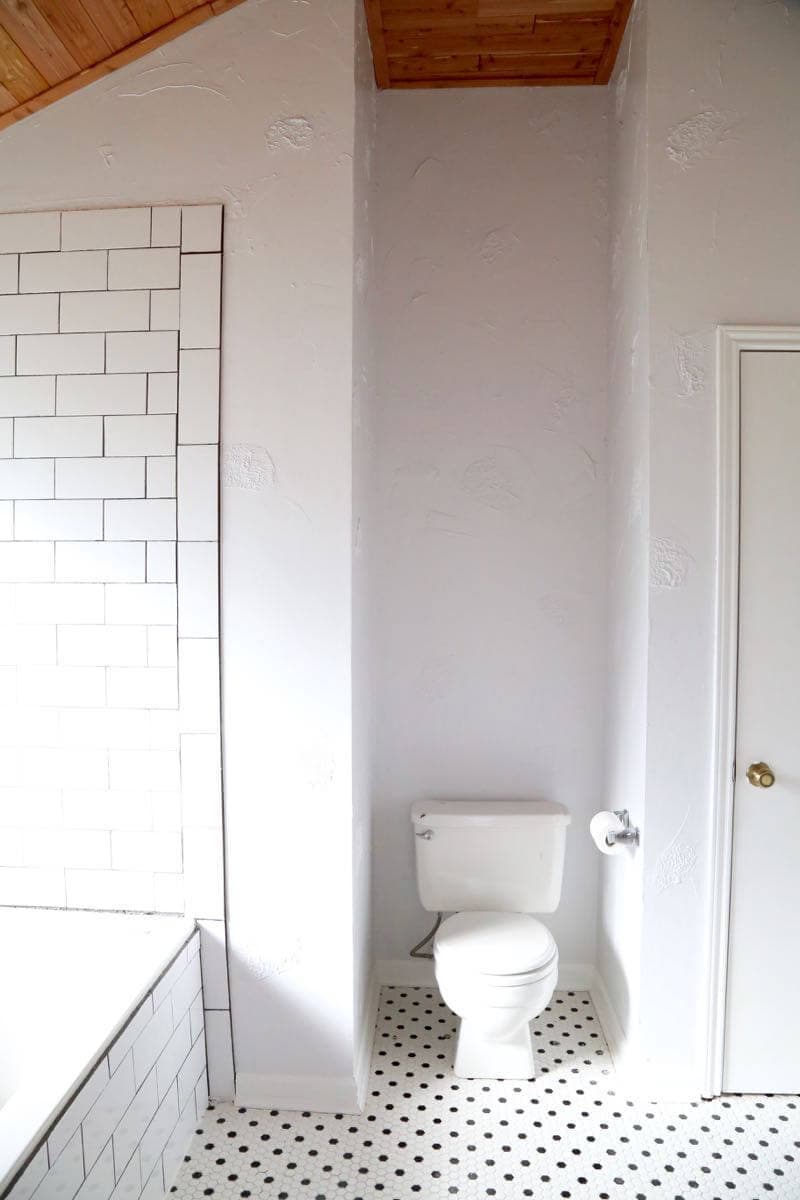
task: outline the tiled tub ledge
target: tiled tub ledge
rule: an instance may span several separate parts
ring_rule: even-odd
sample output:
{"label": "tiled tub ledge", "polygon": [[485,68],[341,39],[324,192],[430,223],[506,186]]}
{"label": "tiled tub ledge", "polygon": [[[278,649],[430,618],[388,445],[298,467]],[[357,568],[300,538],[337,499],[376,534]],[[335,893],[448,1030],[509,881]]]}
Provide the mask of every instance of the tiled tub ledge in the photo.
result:
{"label": "tiled tub ledge", "polygon": [[0,944],[3,948],[3,982],[0,1004],[0,1199],[14,1200],[159,1200],[174,1179],[198,1118],[208,1103],[199,935],[191,919],[117,914],[0,909]]}

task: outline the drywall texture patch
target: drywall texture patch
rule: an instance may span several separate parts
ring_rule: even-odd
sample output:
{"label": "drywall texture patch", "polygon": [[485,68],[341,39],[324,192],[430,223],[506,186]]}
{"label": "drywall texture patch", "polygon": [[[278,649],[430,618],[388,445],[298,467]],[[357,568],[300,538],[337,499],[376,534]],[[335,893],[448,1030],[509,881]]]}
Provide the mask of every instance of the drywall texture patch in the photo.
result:
{"label": "drywall texture patch", "polygon": [[266,140],[268,148],[272,151],[287,150],[299,151],[309,149],[313,141],[314,131],[312,124],[306,117],[300,116],[281,117],[271,123],[266,132]]}
{"label": "drywall texture patch", "polygon": [[221,479],[224,487],[253,491],[259,491],[274,485],[276,481],[275,466],[267,450],[260,445],[241,445],[223,446],[221,460]]}
{"label": "drywall texture patch", "polygon": [[378,759],[375,789],[376,956],[399,960],[431,925],[417,901],[409,807],[414,800],[432,796],[544,796],[564,802],[572,813],[563,904],[551,920],[564,962],[593,961],[597,857],[585,832],[599,772],[602,671],[606,286],[606,95],[604,90],[499,89],[482,92],[380,93],[378,99],[377,319],[378,373],[377,405],[378,501],[374,536]]}
{"label": "drywall texture patch", "polygon": [[706,110],[681,122],[671,130],[666,143],[666,152],[671,161],[685,171],[710,156],[722,140],[729,135],[736,122],[736,118],[730,114],[714,110]]}
{"label": "drywall texture patch", "polygon": [[661,537],[653,537],[651,541],[650,582],[652,587],[670,589],[682,587],[685,582],[691,565],[691,557],[685,548],[681,546],[672,539]]}

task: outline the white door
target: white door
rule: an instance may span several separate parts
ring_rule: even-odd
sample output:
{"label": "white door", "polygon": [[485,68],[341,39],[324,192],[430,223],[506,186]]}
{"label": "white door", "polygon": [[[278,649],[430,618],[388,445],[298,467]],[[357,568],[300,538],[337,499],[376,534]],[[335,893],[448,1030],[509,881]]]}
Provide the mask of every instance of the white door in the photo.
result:
{"label": "white door", "polygon": [[739,653],[731,911],[723,1088],[727,1092],[800,1092],[800,735],[800,352],[742,352],[741,371],[741,488]]}

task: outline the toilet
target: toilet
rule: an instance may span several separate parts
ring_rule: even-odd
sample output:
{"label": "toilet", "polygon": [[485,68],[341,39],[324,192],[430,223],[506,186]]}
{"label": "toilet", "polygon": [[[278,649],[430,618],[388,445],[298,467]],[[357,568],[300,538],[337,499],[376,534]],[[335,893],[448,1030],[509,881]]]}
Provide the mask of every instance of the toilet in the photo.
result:
{"label": "toilet", "polygon": [[417,802],[412,809],[418,891],[425,910],[452,913],[440,924],[432,945],[436,980],[445,1003],[460,1019],[454,1069],[458,1077],[494,1079],[532,1079],[536,1073],[529,1022],[546,1008],[556,987],[559,954],[552,933],[533,914],[554,912],[560,900],[569,812],[559,804],[545,801],[447,801]]}

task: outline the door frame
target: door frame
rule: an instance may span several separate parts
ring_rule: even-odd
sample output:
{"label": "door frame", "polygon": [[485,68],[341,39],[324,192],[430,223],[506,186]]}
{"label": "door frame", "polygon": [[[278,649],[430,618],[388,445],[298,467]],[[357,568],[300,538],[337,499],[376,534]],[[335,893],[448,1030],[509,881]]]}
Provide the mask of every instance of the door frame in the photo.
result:
{"label": "door frame", "polygon": [[741,353],[747,351],[800,351],[800,326],[767,326],[719,325],[716,338],[716,405],[717,439],[715,613],[715,641],[713,694],[714,726],[712,773],[710,861],[711,902],[707,986],[706,1043],[707,1051],[703,1096],[712,1097],[722,1094],[730,911],[732,878],[734,767],[736,735],[739,617]]}

